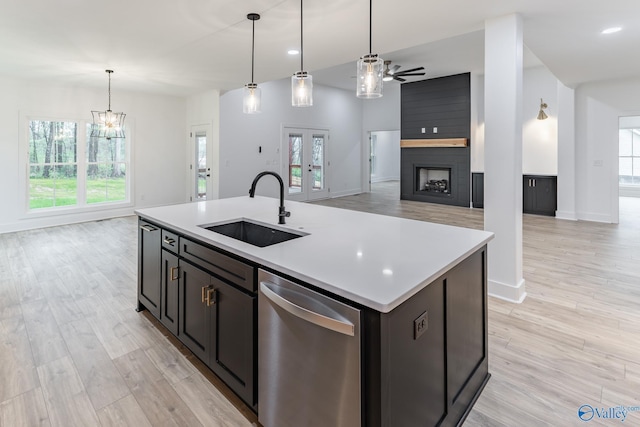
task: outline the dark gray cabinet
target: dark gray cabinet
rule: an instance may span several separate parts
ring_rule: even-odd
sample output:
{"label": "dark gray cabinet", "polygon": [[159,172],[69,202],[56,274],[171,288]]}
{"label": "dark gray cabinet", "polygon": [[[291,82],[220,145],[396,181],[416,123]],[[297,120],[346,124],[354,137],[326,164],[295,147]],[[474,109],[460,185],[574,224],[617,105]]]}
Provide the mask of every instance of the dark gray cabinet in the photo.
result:
{"label": "dark gray cabinet", "polygon": [[170,332],[177,336],[179,332],[178,330],[179,302],[179,280],[180,276],[179,269],[179,260],[178,256],[162,248],[161,255],[162,266],[161,275],[161,310],[159,320]]}
{"label": "dark gray cabinet", "polygon": [[557,176],[523,175],[523,213],[551,216],[555,216],[555,212],[557,208]]}
{"label": "dark gray cabinet", "polygon": [[146,308],[155,317],[251,407],[257,410],[257,356],[256,352],[257,336],[257,268],[204,244],[192,241],[172,231],[139,219],[139,258],[138,309]]}
{"label": "dark gray cabinet", "polygon": [[488,364],[488,344],[486,247],[483,247],[389,313],[379,313],[368,309],[364,311],[365,328],[364,333],[365,350],[364,355],[364,425],[374,427],[459,426],[489,379]]}
{"label": "dark gray cabinet", "polygon": [[179,288],[180,314],[178,338],[251,407],[255,407],[256,399],[255,378],[257,374],[256,369],[255,345],[257,338],[256,331],[257,295],[243,291],[181,258],[179,264],[181,273]]}
{"label": "dark gray cabinet", "polygon": [[162,231],[160,227],[144,220],[140,219],[138,225],[138,309],[145,308],[151,312],[156,318],[160,318],[161,290],[161,235]]}
{"label": "dark gray cabinet", "polygon": [[484,208],[484,173],[472,173],[472,208]]}

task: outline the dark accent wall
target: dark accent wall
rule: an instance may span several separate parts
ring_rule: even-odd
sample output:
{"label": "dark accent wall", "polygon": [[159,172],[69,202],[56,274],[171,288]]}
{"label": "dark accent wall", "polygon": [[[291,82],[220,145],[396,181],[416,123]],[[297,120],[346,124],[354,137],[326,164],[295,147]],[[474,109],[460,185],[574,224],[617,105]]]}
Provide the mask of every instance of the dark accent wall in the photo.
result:
{"label": "dark accent wall", "polygon": [[[470,98],[470,73],[456,75],[401,84],[401,139],[470,138],[470,119],[471,115]],[[438,127],[438,133],[433,133],[433,127]],[[420,132],[425,127],[425,133]]]}
{"label": "dark accent wall", "polygon": [[[470,73],[456,75],[402,84],[401,89],[401,139],[425,139],[466,138],[469,142],[471,129]],[[471,199],[470,148],[469,143],[467,147],[425,148],[401,148],[401,199],[412,200],[469,207]],[[415,166],[433,166],[452,167],[451,185],[452,195],[434,194],[417,191],[415,187]],[[433,133],[433,127],[437,127],[437,133]],[[425,133],[421,132],[425,127]]]}

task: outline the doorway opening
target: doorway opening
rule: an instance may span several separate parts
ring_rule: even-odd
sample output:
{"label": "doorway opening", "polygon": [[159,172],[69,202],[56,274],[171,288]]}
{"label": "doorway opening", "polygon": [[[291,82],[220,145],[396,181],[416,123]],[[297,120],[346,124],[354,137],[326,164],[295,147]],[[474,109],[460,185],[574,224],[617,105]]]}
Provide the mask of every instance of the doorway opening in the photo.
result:
{"label": "doorway opening", "polygon": [[637,215],[640,210],[640,116],[619,117],[618,177],[619,195],[619,222],[637,221]]}
{"label": "doorway opening", "polygon": [[390,131],[369,131],[369,192],[376,193],[385,194],[396,199],[400,197],[400,130],[394,130]]}

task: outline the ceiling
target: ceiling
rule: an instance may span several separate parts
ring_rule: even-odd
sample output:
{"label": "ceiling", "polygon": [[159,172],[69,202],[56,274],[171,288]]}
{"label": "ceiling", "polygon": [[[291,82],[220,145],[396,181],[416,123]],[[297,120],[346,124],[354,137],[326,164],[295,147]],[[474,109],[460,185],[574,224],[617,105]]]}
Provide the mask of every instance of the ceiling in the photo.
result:
{"label": "ceiling", "polygon": [[[255,81],[259,83],[287,77],[300,69],[300,57],[287,55],[287,49],[300,47],[300,2],[296,0],[153,0],[95,2],[83,0],[4,0],[0,20],[0,75],[42,82],[46,84],[100,87],[106,84],[105,68],[113,69],[113,91],[128,90],[179,96],[185,96],[211,89],[229,90],[241,87],[251,80],[251,21],[246,19],[246,13],[257,12],[263,16],[256,24]],[[635,22],[640,14],[640,1],[636,0],[534,0],[374,0],[373,5],[373,51],[405,68],[423,65],[427,70],[427,78],[483,69],[484,20],[517,12],[523,17],[526,65],[542,63],[562,82],[571,87],[587,82],[636,78],[640,77],[640,55],[632,54],[640,43],[640,27]],[[369,2],[349,0],[306,0],[304,4],[304,69],[313,73],[315,82],[342,87],[352,86],[356,58],[368,52]],[[611,26],[622,26],[622,32],[605,36],[600,31]]]}

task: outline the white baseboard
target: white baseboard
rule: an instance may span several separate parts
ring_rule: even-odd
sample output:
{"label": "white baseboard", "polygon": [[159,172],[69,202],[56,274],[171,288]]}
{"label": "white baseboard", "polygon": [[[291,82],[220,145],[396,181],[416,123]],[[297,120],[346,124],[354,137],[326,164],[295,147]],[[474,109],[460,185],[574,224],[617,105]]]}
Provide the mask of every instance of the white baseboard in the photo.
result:
{"label": "white baseboard", "polygon": [[577,215],[576,215],[575,211],[556,211],[556,213],[555,217],[558,219],[577,221],[578,219]]}
{"label": "white baseboard", "polygon": [[356,188],[358,189],[353,189],[345,190],[338,192],[333,192],[333,190],[330,194],[330,198],[333,198],[347,196],[360,194],[363,192],[361,188]]}
{"label": "white baseboard", "polygon": [[581,213],[578,215],[578,219],[581,220],[597,222],[606,223],[613,223],[611,216],[612,215],[606,214],[585,213]]}
{"label": "white baseboard", "polygon": [[494,297],[507,301],[517,303],[522,303],[526,297],[525,280],[523,279],[515,286],[491,280],[488,281],[488,295]]}

